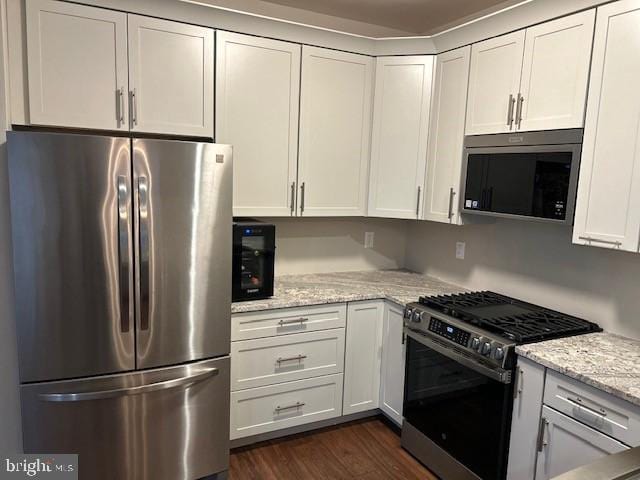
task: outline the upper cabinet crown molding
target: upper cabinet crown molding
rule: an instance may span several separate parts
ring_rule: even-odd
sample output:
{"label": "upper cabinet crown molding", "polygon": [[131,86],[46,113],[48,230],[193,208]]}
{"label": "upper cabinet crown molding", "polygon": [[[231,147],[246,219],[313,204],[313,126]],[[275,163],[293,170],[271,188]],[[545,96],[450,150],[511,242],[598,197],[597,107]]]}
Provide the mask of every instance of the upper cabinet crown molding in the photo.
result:
{"label": "upper cabinet crown molding", "polygon": [[467,93],[471,52],[471,47],[468,46],[438,55],[436,59],[431,113],[429,125],[429,138],[423,214],[422,219],[454,224],[461,224],[459,201],[461,186],[463,147]]}
{"label": "upper cabinet crown molding", "polygon": [[640,146],[640,103],[637,98],[640,81],[640,58],[636,48],[640,41],[640,0],[621,0],[598,8],[584,138],[579,180],[573,236],[574,243],[628,251],[638,252],[640,240]]}
{"label": "upper cabinet crown molding", "polygon": [[301,196],[298,205],[299,214],[306,216],[362,216],[366,214],[366,201],[368,186],[368,174],[374,64],[372,57],[313,47],[304,46],[302,52],[302,67],[298,180]]}
{"label": "upper cabinet crown molding", "polygon": [[216,142],[233,144],[234,148],[234,174],[233,203],[235,216],[294,216],[296,209],[296,196],[301,46],[297,44],[232,33],[217,31],[216,82]]}
{"label": "upper cabinet crown molding", "polygon": [[131,130],[136,131],[206,137],[213,138],[214,92],[214,33],[212,29],[136,15],[128,15],[129,62],[131,101]]}
{"label": "upper cabinet crown molding", "polygon": [[368,212],[370,216],[413,219],[420,218],[426,165],[429,113],[430,108],[433,65],[434,56],[407,56],[403,57],[377,57],[374,105],[369,202]]}
{"label": "upper cabinet crown molding", "polygon": [[475,44],[472,51],[466,135],[502,133],[513,131],[578,128],[583,126],[595,10],[589,10]]}
{"label": "upper cabinet crown molding", "polygon": [[26,29],[27,47],[29,114],[30,123],[37,125],[118,130],[128,130],[127,94],[128,90],[127,53],[127,14],[109,10],[49,0],[27,0],[26,5]]}

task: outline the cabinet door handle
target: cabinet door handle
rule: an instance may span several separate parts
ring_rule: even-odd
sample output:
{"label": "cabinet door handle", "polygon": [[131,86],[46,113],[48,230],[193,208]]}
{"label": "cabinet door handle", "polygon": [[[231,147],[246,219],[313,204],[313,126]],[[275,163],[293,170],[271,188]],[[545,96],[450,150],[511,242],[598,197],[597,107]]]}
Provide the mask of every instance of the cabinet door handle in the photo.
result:
{"label": "cabinet door handle", "polygon": [[295,212],[295,182],[292,182],[291,185],[291,192],[290,209],[291,215],[293,216]]}
{"label": "cabinet door handle", "polygon": [[137,125],[138,120],[137,115],[137,101],[136,90],[135,88],[130,92],[131,104],[131,117],[132,123],[133,125]]}
{"label": "cabinet door handle", "polygon": [[298,323],[302,325],[308,321],[308,318],[302,317],[301,318],[290,320],[281,320],[278,322],[280,327],[288,325],[296,324]]}
{"label": "cabinet door handle", "polygon": [[593,242],[606,244],[615,245],[616,247],[620,247],[623,243],[619,241],[615,241],[603,240],[591,237],[585,236],[579,236],[578,238],[585,241],[589,242]]}
{"label": "cabinet door handle", "polygon": [[449,199],[448,215],[448,219],[451,220],[453,216],[453,208],[454,198],[456,194],[454,188],[452,188],[454,187],[450,188]]}
{"label": "cabinet door handle", "polygon": [[276,415],[277,414],[283,411],[294,409],[298,409],[306,405],[304,402],[299,402],[299,401],[295,403],[295,404],[287,406],[276,406],[275,411]]}
{"label": "cabinet door handle", "polygon": [[304,211],[305,205],[305,189],[306,187],[305,182],[302,182],[301,187],[301,194],[300,211],[301,215]]}
{"label": "cabinet door handle", "polygon": [[510,130],[512,129],[514,120],[513,112],[515,103],[514,95],[510,93],[508,103],[507,124]]}
{"label": "cabinet door handle", "polygon": [[549,423],[547,419],[543,417],[541,417],[538,434],[537,443],[537,451],[542,452],[544,447],[548,445],[548,439],[546,433],[548,431],[548,427]]}
{"label": "cabinet door handle", "polygon": [[121,87],[117,92],[117,115],[118,127],[122,126],[124,123],[124,87]]}
{"label": "cabinet door handle", "polygon": [[519,92],[518,95],[516,113],[516,125],[517,129],[521,129],[522,118],[523,108],[524,98]]}
{"label": "cabinet door handle", "polygon": [[522,394],[523,390],[524,380],[524,374],[523,370],[519,367],[516,367],[516,369],[515,373],[516,377],[514,391],[514,399],[517,399],[520,394]]}
{"label": "cabinet door handle", "polygon": [[419,217],[420,204],[421,194],[421,186],[418,186],[417,189],[417,193],[416,212],[416,217]]}
{"label": "cabinet door handle", "polygon": [[291,361],[296,361],[300,362],[308,357],[305,355],[300,354],[300,355],[295,356],[291,357],[287,357],[283,358],[281,357],[276,360],[276,364],[277,363],[279,367],[281,363]]}

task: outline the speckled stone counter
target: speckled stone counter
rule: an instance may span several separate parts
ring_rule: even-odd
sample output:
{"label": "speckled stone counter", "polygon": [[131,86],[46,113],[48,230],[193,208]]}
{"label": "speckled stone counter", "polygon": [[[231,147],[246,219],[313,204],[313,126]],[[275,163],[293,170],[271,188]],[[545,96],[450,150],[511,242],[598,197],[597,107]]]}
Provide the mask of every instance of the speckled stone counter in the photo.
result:
{"label": "speckled stone counter", "polygon": [[640,341],[604,332],[547,341],[533,344],[519,346],[515,349],[518,354],[544,366],[635,404],[640,406]]}
{"label": "speckled stone counter", "polygon": [[322,274],[276,276],[274,296],[269,299],[244,302],[233,302],[232,313],[236,313],[293,307],[379,299],[389,300],[403,306],[411,302],[417,301],[420,296],[464,292],[463,288],[447,283],[435,278],[401,270],[381,270],[377,271],[346,272]]}

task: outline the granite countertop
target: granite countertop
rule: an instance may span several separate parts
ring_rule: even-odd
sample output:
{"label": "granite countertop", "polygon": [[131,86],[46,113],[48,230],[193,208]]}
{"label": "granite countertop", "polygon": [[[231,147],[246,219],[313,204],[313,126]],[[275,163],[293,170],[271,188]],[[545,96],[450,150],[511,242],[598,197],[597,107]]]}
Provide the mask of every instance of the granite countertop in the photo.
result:
{"label": "granite countertop", "polygon": [[544,366],[585,383],[620,398],[640,406],[640,340],[635,340],[606,332],[571,337],[518,346],[515,350],[518,354]]}
{"label": "granite countertop", "polygon": [[275,278],[275,287],[274,296],[268,299],[243,302],[233,302],[232,313],[238,313],[282,308],[380,299],[389,300],[401,306],[418,300],[419,296],[465,292],[464,288],[446,283],[438,279],[404,270],[380,270],[376,271],[347,272],[280,276]]}

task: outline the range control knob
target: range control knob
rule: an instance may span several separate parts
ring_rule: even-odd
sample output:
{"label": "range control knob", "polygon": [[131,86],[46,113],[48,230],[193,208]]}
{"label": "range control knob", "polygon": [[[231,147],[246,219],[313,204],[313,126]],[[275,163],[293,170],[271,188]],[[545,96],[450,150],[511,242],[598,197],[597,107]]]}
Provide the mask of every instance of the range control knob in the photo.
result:
{"label": "range control knob", "polygon": [[412,315],[413,310],[410,308],[406,308],[404,313],[404,317],[407,319],[410,319]]}
{"label": "range control knob", "polygon": [[491,343],[487,341],[481,345],[480,353],[484,355],[489,355],[491,351]]}
{"label": "range control knob", "polygon": [[497,360],[502,360],[504,357],[504,349],[501,347],[497,347],[494,352],[494,358]]}
{"label": "range control knob", "polygon": [[474,337],[471,341],[471,348],[474,350],[478,350],[480,347],[480,338],[478,337]]}
{"label": "range control knob", "polygon": [[422,316],[422,312],[418,311],[419,310],[414,310],[412,316],[411,321],[417,323],[419,323],[421,320]]}

